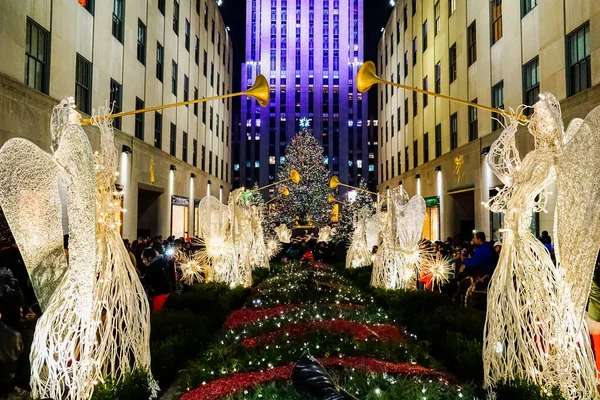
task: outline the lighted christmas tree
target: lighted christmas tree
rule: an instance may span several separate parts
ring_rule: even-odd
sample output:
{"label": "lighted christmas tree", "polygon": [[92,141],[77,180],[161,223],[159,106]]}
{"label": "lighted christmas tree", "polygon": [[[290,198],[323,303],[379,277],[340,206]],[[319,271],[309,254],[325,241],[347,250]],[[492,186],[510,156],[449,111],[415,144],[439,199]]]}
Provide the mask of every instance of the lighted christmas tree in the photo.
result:
{"label": "lighted christmas tree", "polygon": [[[339,201],[343,202],[340,206],[340,215],[338,224],[336,227],[336,234],[333,240],[334,244],[342,244],[349,247],[354,229],[354,221],[360,212],[363,212],[370,216],[376,211],[373,205],[374,199],[374,195],[364,191],[368,189],[366,182],[362,179],[361,179],[358,187],[364,190],[355,190],[356,196],[353,200],[347,198],[340,198]],[[354,190],[349,189],[349,193]]]}
{"label": "lighted christmas tree", "polygon": [[[290,170],[297,170],[301,177],[300,184],[295,184],[288,181],[280,185],[276,188],[274,196],[278,196],[273,200],[272,219],[280,223],[288,224],[295,223],[297,215],[300,224],[312,223],[316,226],[321,226],[330,222],[332,205],[327,200],[331,190],[329,186],[329,172],[324,162],[323,149],[318,142],[307,130],[303,130],[294,137],[286,149],[285,160],[281,166],[278,176],[278,180],[284,180],[290,177]],[[289,188],[289,196],[280,195],[284,186]]]}

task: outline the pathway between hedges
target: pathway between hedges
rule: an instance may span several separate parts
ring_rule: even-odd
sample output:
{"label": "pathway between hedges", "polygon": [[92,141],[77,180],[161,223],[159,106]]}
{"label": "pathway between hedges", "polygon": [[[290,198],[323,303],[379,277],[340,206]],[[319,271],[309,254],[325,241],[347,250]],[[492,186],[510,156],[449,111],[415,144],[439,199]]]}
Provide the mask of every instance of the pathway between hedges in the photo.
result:
{"label": "pathway between hedges", "polygon": [[[197,359],[191,362],[175,385],[186,390],[180,398],[187,400],[238,399],[306,399],[296,392],[289,381],[294,362],[307,352],[317,358],[335,377],[340,387],[361,399],[369,398],[421,400],[473,398],[472,388],[459,386],[455,378],[445,372],[416,339],[401,328],[381,309],[376,307],[374,299],[357,288],[346,278],[327,265],[294,262],[286,265],[273,267],[267,279],[255,286],[246,306],[229,315],[216,341]],[[171,390],[165,397],[175,398]]]}

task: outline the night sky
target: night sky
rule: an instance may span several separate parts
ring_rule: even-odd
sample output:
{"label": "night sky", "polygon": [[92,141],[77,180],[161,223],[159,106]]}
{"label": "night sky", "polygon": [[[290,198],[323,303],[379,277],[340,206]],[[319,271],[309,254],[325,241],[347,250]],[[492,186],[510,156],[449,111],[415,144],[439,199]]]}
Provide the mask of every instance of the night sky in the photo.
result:
{"label": "night sky", "polygon": [[[240,91],[241,65],[244,60],[245,53],[246,0],[223,0],[223,4],[220,8],[225,22],[230,28],[230,33],[233,43],[233,92]],[[365,31],[365,47],[364,51],[365,57],[365,61],[369,60],[376,61],[377,46],[381,33],[381,28],[385,26],[392,9],[388,0],[364,0],[365,6],[365,19],[364,23]],[[376,115],[376,95],[371,95],[369,101],[369,115]],[[239,110],[239,96],[233,99],[234,110]]]}

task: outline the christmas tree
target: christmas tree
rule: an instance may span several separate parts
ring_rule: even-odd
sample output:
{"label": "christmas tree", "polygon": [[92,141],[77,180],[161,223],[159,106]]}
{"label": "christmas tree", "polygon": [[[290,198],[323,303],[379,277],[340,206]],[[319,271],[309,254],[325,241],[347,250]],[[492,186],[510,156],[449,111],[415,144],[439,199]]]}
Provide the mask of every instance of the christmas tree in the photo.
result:
{"label": "christmas tree", "polygon": [[354,220],[362,211],[370,217],[375,211],[373,204],[375,196],[367,192],[368,188],[364,179],[361,179],[358,187],[363,190],[357,190],[355,199],[351,202],[350,199],[339,199],[339,201],[343,202],[340,206],[340,216],[338,224],[336,227],[336,234],[333,240],[334,244],[341,244],[347,247],[351,242],[354,229]]}
{"label": "christmas tree", "polygon": [[[295,184],[288,181],[278,186],[274,195],[272,217],[279,223],[290,224],[295,222],[297,217],[300,224],[307,224],[311,222],[316,226],[321,226],[330,222],[332,205],[326,200],[331,192],[329,185],[329,172],[324,162],[323,149],[318,142],[307,130],[303,130],[295,136],[287,147],[284,163],[280,167],[278,180],[284,180],[290,177],[290,170],[297,170],[301,177],[300,184]],[[289,189],[289,196],[280,195],[284,186]]]}

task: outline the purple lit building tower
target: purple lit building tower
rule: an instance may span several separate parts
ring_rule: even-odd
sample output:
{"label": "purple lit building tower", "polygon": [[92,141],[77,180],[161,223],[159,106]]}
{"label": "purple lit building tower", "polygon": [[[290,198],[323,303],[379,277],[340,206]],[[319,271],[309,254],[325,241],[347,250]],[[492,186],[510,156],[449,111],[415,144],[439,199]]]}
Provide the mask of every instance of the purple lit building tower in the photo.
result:
{"label": "purple lit building tower", "polygon": [[273,182],[285,155],[285,148],[293,135],[304,127],[308,128],[323,145],[325,158],[332,174],[340,176],[341,182],[357,185],[361,177],[368,178],[369,170],[374,168],[374,159],[369,160],[367,142],[367,99],[365,94],[358,93],[354,83],[356,74],[363,61],[363,0],[247,0],[246,62],[242,66],[242,88],[250,87],[257,74],[263,73],[270,81],[271,99],[268,107],[260,108],[254,99],[244,98],[241,103],[238,145],[234,152],[234,186],[250,187],[257,181],[261,186]]}

